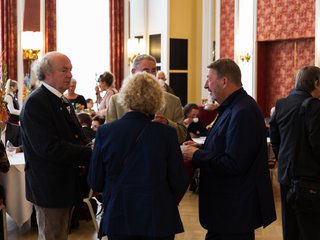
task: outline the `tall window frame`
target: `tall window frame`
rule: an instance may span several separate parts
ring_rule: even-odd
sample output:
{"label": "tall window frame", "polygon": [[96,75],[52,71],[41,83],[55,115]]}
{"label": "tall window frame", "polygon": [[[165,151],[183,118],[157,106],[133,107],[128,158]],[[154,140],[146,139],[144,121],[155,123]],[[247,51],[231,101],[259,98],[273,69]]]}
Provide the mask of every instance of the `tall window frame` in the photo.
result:
{"label": "tall window frame", "polygon": [[95,91],[94,89],[97,84],[97,78],[105,71],[110,71],[110,58],[109,11],[109,1],[101,0],[86,1],[70,0],[56,0],[57,20],[57,51],[64,53],[70,58],[73,66],[72,74],[77,81],[77,85],[76,92],[82,95],[86,98],[91,98],[95,101]]}

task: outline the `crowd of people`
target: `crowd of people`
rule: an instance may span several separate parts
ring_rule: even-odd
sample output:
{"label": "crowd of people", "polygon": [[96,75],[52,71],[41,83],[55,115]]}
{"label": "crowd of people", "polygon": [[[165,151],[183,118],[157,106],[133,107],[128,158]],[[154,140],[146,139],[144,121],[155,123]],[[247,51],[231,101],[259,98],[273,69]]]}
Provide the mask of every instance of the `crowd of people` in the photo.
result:
{"label": "crowd of people", "polygon": [[[205,86],[217,106],[217,116],[207,129],[200,120],[198,104],[190,103],[182,107],[181,102],[167,83],[165,73],[157,70],[155,58],[146,54],[138,55],[133,61],[130,75],[124,81],[119,92],[115,87],[115,76],[107,71],[99,75],[95,101],[75,92],[77,82],[71,74],[72,64],[67,55],[57,52],[49,52],[40,60],[38,78],[43,84],[31,93],[20,111],[16,96],[17,85],[15,80],[8,81],[7,99],[10,118],[3,129],[14,133],[14,138],[10,139],[25,154],[26,198],[34,204],[37,218],[39,239],[68,239],[69,225],[79,204],[91,188],[95,191],[103,193],[102,202],[104,209],[99,236],[107,235],[110,240],[129,240],[133,239],[152,240],[173,240],[176,234],[184,231],[178,206],[190,183],[194,169],[200,170],[199,197],[199,211],[200,223],[207,231],[205,240],[255,240],[254,230],[262,226],[266,227],[276,219],[272,187],[267,161],[266,127],[263,116],[255,100],[247,94],[242,85],[240,67],[231,59],[219,59],[208,66]],[[320,88],[320,69],[316,67],[304,67],[297,76],[295,90],[286,98],[277,102],[270,121],[270,135],[275,154],[279,162],[279,178],[281,189],[283,230],[284,239],[320,239],[319,232],[315,228],[318,223],[318,204],[306,197],[302,201],[297,194],[298,189],[311,182],[314,191],[320,191],[316,184],[320,179],[318,128]],[[191,139],[206,136],[204,144],[196,143]],[[98,107],[93,109],[96,100]],[[287,197],[295,194],[289,201]],[[2,132],[2,138],[7,136]]]}

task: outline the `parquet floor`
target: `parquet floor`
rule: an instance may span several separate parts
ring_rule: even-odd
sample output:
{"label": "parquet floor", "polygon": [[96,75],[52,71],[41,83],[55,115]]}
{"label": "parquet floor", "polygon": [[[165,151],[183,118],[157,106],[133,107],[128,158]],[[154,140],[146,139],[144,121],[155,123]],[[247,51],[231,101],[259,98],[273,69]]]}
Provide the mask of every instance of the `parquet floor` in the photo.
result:
{"label": "parquet floor", "polygon": [[[205,231],[200,225],[198,219],[198,195],[194,194],[191,192],[187,192],[180,204],[180,213],[184,224],[185,232],[180,234],[176,235],[176,240],[203,240],[205,235]],[[256,230],[256,240],[281,240],[282,238],[280,201],[279,186],[274,178],[273,180],[274,188],[274,194],[276,206],[277,216],[277,220],[265,229],[261,228]],[[35,228],[28,229],[28,227],[20,228],[16,227],[10,219],[8,219],[8,240],[37,240],[37,232]],[[79,229],[73,230],[69,236],[69,240],[92,240],[96,239],[96,235],[91,221],[80,221],[80,225]]]}

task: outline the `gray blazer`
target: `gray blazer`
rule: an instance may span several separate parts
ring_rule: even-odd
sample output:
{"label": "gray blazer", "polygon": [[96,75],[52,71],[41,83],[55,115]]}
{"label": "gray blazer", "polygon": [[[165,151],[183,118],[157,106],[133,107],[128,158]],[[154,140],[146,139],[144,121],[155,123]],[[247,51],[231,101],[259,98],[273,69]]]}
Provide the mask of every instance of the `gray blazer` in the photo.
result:
{"label": "gray blazer", "polygon": [[[183,143],[186,139],[187,135],[187,130],[183,123],[184,118],[180,99],[170,93],[164,92],[165,105],[163,109],[160,110],[161,114],[162,114],[168,119],[169,125],[175,128],[177,132],[179,144]],[[108,109],[106,113],[106,122],[109,122],[120,119],[124,114],[130,110],[123,107],[119,102],[119,95],[115,94],[110,98],[109,105]]]}

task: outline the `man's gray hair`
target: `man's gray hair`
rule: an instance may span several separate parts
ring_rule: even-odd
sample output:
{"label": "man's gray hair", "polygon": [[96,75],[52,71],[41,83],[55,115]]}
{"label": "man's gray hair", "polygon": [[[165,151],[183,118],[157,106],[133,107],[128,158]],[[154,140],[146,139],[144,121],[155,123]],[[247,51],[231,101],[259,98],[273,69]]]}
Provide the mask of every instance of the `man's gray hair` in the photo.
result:
{"label": "man's gray hair", "polygon": [[37,74],[38,80],[42,81],[45,80],[45,74],[51,72],[52,70],[52,66],[51,57],[54,55],[60,55],[58,54],[64,55],[58,52],[54,51],[53,52],[49,52],[45,54],[38,64],[37,69]]}
{"label": "man's gray hair", "polygon": [[139,65],[141,61],[146,60],[152,61],[156,63],[156,59],[152,56],[147,54],[142,54],[137,56],[136,56],[133,61],[132,68],[137,68]]}

